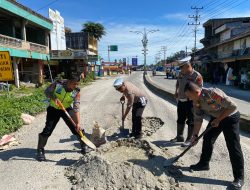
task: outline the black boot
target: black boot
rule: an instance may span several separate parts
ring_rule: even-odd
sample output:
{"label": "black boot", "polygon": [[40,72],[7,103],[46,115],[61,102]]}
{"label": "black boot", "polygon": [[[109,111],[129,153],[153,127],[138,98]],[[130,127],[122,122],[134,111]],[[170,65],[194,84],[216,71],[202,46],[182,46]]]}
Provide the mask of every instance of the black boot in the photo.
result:
{"label": "black boot", "polygon": [[87,145],[83,143],[83,145],[81,145],[81,152],[82,154],[86,154],[90,152],[91,152],[91,150]]}
{"label": "black boot", "polygon": [[235,179],[228,187],[229,190],[241,190],[244,184],[244,180],[242,179]]}
{"label": "black boot", "polygon": [[81,153],[84,154],[88,153],[92,150],[80,139],[82,138],[78,135],[77,134],[77,138],[80,144],[81,148]]}
{"label": "black boot", "polygon": [[39,134],[38,144],[37,151],[37,160],[40,161],[46,161],[44,148],[47,142],[48,138],[49,137],[42,136],[44,135]]}
{"label": "black boot", "polygon": [[188,125],[188,132],[186,140],[181,146],[184,147],[190,146],[191,144],[191,142],[193,131],[194,126],[192,125]]}
{"label": "black boot", "polygon": [[204,163],[203,164],[200,160],[197,164],[193,165],[190,166],[190,169],[194,171],[205,171],[210,169],[209,164]]}
{"label": "black boot", "polygon": [[173,139],[172,139],[169,141],[174,143],[177,142],[184,142],[183,132],[184,130],[185,124],[177,124],[177,136]]}

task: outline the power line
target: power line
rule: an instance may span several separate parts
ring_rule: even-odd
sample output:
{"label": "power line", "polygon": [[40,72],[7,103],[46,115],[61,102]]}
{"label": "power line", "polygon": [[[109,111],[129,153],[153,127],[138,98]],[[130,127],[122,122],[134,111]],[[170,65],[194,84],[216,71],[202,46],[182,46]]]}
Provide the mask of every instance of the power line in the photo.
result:
{"label": "power line", "polygon": [[223,5],[223,9],[217,8],[217,10],[210,11],[207,13],[205,13],[205,17],[203,18],[207,19],[211,17],[211,15],[214,15],[215,13],[219,13],[232,5],[237,2],[240,2],[236,0],[233,0],[229,1],[228,3],[228,0],[226,4],[224,4],[225,2],[222,4],[219,5]]}
{"label": "power line", "polygon": [[[239,6],[247,1],[248,1],[250,0],[245,0],[239,3],[234,6],[230,7],[229,9],[225,9],[218,13],[214,14],[211,15],[211,18],[214,18],[216,16],[221,15],[221,14],[226,12],[230,10]],[[236,1],[235,0],[235,2],[236,2]],[[237,2],[238,2],[238,1],[237,0]]]}
{"label": "power line", "polygon": [[[225,2],[225,1],[219,3],[218,5],[218,1],[216,6],[219,5],[223,5],[224,3],[224,7],[225,9],[225,4],[227,9],[229,6],[230,8],[225,10],[223,9],[222,11],[212,11],[211,13],[213,14],[209,14],[207,12],[207,18],[209,18],[208,16],[212,15],[211,16],[221,15],[223,13],[227,12],[228,10],[232,10],[231,9],[236,7],[242,4],[247,1],[249,0],[245,0],[232,7],[227,5],[229,5],[230,2],[230,5],[232,5],[232,2],[234,4],[239,1],[237,1],[233,0],[235,1],[231,1],[227,3],[226,5]],[[215,2],[211,3],[210,1],[210,8],[211,6],[216,4]],[[176,47],[179,43],[176,43],[175,46]],[[185,40],[188,41],[188,40],[189,39]],[[212,13],[217,13],[215,14]]]}
{"label": "power line", "polygon": [[55,0],[51,2],[36,10],[37,11],[39,11],[53,4],[58,1],[60,0]]}

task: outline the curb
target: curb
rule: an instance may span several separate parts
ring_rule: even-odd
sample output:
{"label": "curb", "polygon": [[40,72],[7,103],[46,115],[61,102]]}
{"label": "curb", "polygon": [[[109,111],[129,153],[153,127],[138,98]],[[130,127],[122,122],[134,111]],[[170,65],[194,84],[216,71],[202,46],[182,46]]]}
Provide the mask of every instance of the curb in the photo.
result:
{"label": "curb", "polygon": [[172,101],[176,102],[176,100],[173,93],[167,91],[163,89],[158,85],[152,81],[148,75],[143,75],[144,82],[147,87],[152,91],[156,93],[156,94],[161,96],[162,97],[167,98]]}
{"label": "curb", "polygon": [[[148,75],[143,75],[143,79],[145,84],[150,90],[154,92],[158,95],[162,97],[167,98],[172,101],[176,101],[173,93],[169,92],[165,90],[154,82],[151,79]],[[250,118],[246,116],[241,115],[240,120],[240,128],[242,131],[250,133]]]}

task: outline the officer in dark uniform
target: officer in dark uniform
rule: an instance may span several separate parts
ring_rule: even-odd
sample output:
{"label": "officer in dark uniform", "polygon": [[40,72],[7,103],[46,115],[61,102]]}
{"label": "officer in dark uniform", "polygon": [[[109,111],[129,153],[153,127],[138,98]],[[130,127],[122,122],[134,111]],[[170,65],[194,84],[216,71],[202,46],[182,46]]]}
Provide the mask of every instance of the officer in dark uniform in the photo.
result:
{"label": "officer in dark uniform", "polygon": [[[77,87],[80,79],[78,76],[72,76],[71,78],[65,81],[57,81],[53,83],[45,90],[45,94],[50,100],[50,104],[47,109],[47,114],[45,126],[43,130],[39,135],[37,151],[37,161],[45,161],[45,155],[44,148],[50,135],[51,135],[57,124],[60,118],[62,118],[68,126],[73,134],[77,136],[82,148],[82,153],[86,153],[87,149],[86,145],[81,141],[81,138],[78,133],[81,130],[80,125],[80,115],[79,111],[80,101],[80,89]],[[75,127],[62,109],[56,104],[59,99],[69,113],[73,113],[73,118],[75,121],[76,125]],[[70,106],[73,104],[73,107]]]}
{"label": "officer in dark uniform", "polygon": [[192,141],[193,144],[197,144],[196,139],[199,133],[200,129],[202,125],[203,119],[205,113],[211,116],[211,119],[208,124],[207,128],[212,128],[204,136],[202,151],[201,155],[200,160],[197,164],[190,166],[190,169],[197,171],[205,170],[209,170],[209,164],[212,154],[214,144],[217,138],[221,132],[223,132],[225,139],[231,162],[233,171],[234,181],[230,184],[229,189],[241,189],[244,183],[244,161],[243,154],[241,149],[239,131],[239,126],[240,114],[235,103],[227,96],[224,92],[217,88],[201,88],[195,84],[191,82],[186,84],[184,91],[186,95],[193,101],[194,105],[194,129]]}
{"label": "officer in dark uniform", "polygon": [[[191,140],[193,131],[194,124],[193,119],[194,121],[193,110],[193,104],[191,100],[185,95],[184,90],[185,85],[190,81],[194,82],[200,86],[204,85],[203,84],[203,80],[202,77],[200,73],[194,70],[189,60],[178,63],[181,70],[177,79],[175,96],[178,102],[177,107],[177,133],[176,137],[170,140],[170,142],[184,142],[182,146],[188,146],[191,144]],[[185,122],[188,126],[188,132],[186,140],[184,141],[184,137],[183,134],[185,126]]]}

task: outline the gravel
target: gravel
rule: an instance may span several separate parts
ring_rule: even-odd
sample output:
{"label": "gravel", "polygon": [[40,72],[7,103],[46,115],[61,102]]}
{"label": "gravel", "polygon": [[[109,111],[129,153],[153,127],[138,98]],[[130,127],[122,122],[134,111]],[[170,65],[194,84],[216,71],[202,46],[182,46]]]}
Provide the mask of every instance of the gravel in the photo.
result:
{"label": "gravel", "polygon": [[166,175],[165,170],[162,166],[162,162],[164,161],[164,155],[159,148],[144,140],[124,139],[119,139],[119,140],[107,143],[96,151],[84,156],[74,165],[68,168],[66,175],[70,180],[76,189],[101,189],[106,190],[115,189],[119,190],[150,189],[157,189],[161,190],[173,188],[176,190],[178,185],[172,177],[171,178]]}

